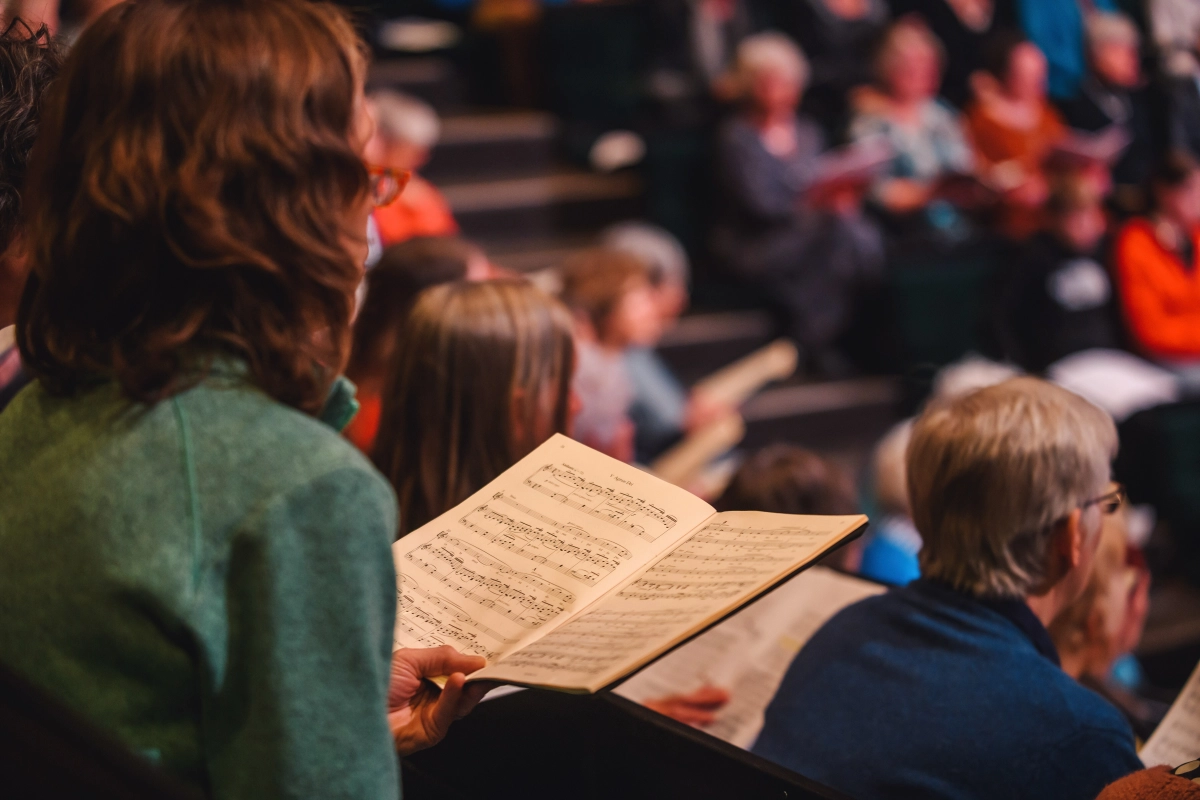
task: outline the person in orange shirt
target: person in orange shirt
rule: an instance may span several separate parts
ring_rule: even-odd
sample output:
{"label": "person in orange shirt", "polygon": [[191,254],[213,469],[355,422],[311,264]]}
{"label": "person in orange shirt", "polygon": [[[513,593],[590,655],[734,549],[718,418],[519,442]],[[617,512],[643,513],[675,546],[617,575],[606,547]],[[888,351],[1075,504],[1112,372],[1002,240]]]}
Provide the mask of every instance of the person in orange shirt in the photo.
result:
{"label": "person in orange shirt", "polygon": [[989,42],[984,55],[984,69],[971,77],[975,97],[967,112],[967,127],[974,142],[982,174],[990,176],[992,183],[1001,189],[998,225],[1001,232],[1012,239],[1023,240],[1036,231],[1040,221],[1040,210],[1050,195],[1043,164],[1052,147],[1066,136],[1067,130],[1060,116],[1047,99],[1047,60],[1038,47],[1018,32],[1004,32]]}
{"label": "person in orange shirt", "polygon": [[1119,233],[1115,248],[1115,263],[1122,306],[1129,330],[1138,347],[1146,354],[1170,365],[1184,368],[1185,384],[1188,373],[1194,371],[1200,376],[1200,186],[1200,164],[1182,152],[1173,152],[1159,165],[1152,182],[1153,209],[1150,216],[1132,219]]}
{"label": "person in orange shirt", "polygon": [[389,205],[376,209],[374,218],[382,243],[386,247],[419,236],[452,236],[460,232],[448,202],[433,185],[415,173],[428,162],[430,152],[440,136],[440,122],[436,113],[429,105],[415,98],[388,89],[370,93],[368,100],[376,122],[375,134],[368,143],[364,155],[369,165],[394,168],[413,173],[402,195]]}

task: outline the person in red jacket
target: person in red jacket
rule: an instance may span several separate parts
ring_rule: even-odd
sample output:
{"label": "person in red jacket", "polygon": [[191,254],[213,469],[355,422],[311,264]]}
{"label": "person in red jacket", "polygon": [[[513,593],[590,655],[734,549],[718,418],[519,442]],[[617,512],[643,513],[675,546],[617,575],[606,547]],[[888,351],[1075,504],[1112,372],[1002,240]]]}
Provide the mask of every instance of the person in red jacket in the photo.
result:
{"label": "person in red jacket", "polygon": [[1184,153],[1172,152],[1157,169],[1152,182],[1153,207],[1150,216],[1132,219],[1119,233],[1115,248],[1115,264],[1122,307],[1131,336],[1139,349],[1149,356],[1172,366],[1200,368],[1200,183],[1200,164]]}

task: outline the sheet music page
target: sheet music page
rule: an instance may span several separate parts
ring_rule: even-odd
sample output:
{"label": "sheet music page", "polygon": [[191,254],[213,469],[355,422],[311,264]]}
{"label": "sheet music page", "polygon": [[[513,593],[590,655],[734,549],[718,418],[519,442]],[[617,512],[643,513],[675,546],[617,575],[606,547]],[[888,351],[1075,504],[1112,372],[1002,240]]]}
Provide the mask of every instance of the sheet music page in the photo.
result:
{"label": "sheet music page", "polygon": [[748,512],[718,514],[610,597],[532,644],[519,649],[477,674],[478,678],[595,691],[646,662],[711,623],[822,554],[867,521],[863,516],[829,517],[797,516]]}
{"label": "sheet music page", "polygon": [[623,582],[711,516],[714,509],[688,493],[558,434],[464,503],[398,541],[392,548],[398,575],[399,603],[395,633],[395,647],[426,647],[447,644],[492,661],[523,643],[528,643]]}
{"label": "sheet music page", "polygon": [[1144,764],[1148,767],[1166,764],[1173,768],[1200,757],[1200,665],[1198,665],[1177,699],[1142,749],[1139,754]]}
{"label": "sheet music page", "polygon": [[831,617],[851,604],[886,591],[886,587],[818,566],[796,575],[765,598],[739,612],[626,681],[614,691],[640,704],[672,695],[689,693],[709,684],[730,691],[730,702],[716,714],[716,720],[702,730],[746,750],[752,745],[762,727],[765,711],[796,654]]}

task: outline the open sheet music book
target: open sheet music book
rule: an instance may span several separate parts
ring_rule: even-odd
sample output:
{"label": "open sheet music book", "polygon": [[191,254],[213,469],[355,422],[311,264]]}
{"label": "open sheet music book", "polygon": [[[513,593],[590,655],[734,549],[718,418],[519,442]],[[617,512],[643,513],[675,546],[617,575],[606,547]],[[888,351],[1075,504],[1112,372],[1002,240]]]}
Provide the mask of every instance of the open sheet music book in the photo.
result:
{"label": "open sheet music book", "polygon": [[399,605],[395,635],[396,647],[450,646],[487,658],[488,666],[468,678],[583,693],[596,692],[625,677],[786,580],[865,528],[865,516],[815,517],[746,512],[716,513],[711,506],[685,491],[558,434],[462,504],[398,541],[393,548],[398,574]]}
{"label": "open sheet music book", "polygon": [[740,748],[750,749],[761,730],[766,711],[796,654],[829,619],[850,604],[886,592],[885,586],[818,566],[795,576],[759,602],[741,610],[628,679],[614,690],[618,694],[641,704],[673,695],[688,694],[707,685],[723,688],[730,693],[729,703],[717,712],[713,723],[702,730]]}
{"label": "open sheet music book", "polygon": [[1167,765],[1173,768],[1200,757],[1200,665],[1198,665],[1174,704],[1139,753],[1143,762],[1147,767]]}

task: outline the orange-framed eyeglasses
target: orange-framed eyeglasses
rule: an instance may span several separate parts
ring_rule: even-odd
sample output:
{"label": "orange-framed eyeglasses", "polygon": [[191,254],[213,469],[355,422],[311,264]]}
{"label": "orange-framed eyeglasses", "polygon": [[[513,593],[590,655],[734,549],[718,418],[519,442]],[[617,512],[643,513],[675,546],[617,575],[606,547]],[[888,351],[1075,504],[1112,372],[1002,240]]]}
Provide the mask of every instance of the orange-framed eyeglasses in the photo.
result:
{"label": "orange-framed eyeglasses", "polygon": [[370,179],[370,190],[375,207],[381,207],[389,205],[397,199],[411,179],[411,171],[387,167],[368,165],[368,172]]}

